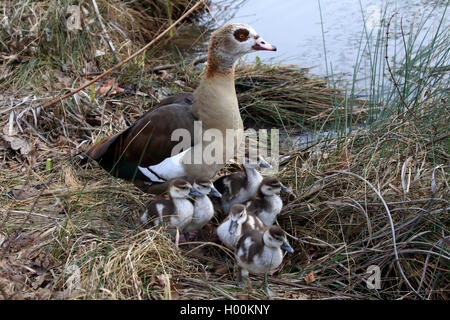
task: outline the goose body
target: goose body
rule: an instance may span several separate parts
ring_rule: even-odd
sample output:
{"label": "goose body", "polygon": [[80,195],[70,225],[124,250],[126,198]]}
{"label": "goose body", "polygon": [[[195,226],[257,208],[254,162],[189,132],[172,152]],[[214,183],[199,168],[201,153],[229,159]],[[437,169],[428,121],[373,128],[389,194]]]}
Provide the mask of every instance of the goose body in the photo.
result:
{"label": "goose body", "polygon": [[193,201],[194,210],[192,218],[190,222],[184,227],[183,231],[184,231],[186,240],[190,239],[188,233],[191,232],[200,230],[213,218],[214,214],[214,208],[211,200],[209,197],[210,194],[215,197],[221,197],[221,195],[214,187],[210,179],[204,178],[199,178],[194,181],[193,188],[194,192],[191,192],[191,195],[194,196],[194,203]]}
{"label": "goose body", "polygon": [[244,205],[240,204],[235,204],[231,209],[228,217],[221,223],[217,229],[217,233],[221,241],[229,248],[234,249],[242,234],[248,231],[256,229],[257,230],[262,230],[264,227],[264,225],[259,218],[252,214],[247,212]]}
{"label": "goose body", "polygon": [[169,195],[169,200],[161,200],[151,201],[141,217],[141,222],[144,223],[150,222],[153,226],[164,225],[168,226],[172,234],[176,228],[183,232],[185,228],[191,221],[194,213],[194,207],[189,198],[190,193],[194,191],[190,183],[182,179],[175,179],[170,183],[168,191]]}
{"label": "goose body", "polygon": [[224,176],[218,179],[214,183],[216,187],[222,194],[221,204],[222,208],[222,216],[227,216],[231,208],[234,204],[243,203],[256,196],[260,184],[263,179],[262,175],[258,172],[257,168],[271,168],[270,164],[260,157],[256,163],[243,163],[244,171]]}
{"label": "goose body", "polygon": [[281,182],[274,178],[267,177],[262,180],[258,189],[257,196],[246,203],[247,210],[251,212],[257,216],[263,222],[265,226],[270,226],[274,224],[278,214],[282,211],[283,204],[282,200],[280,196],[280,192],[289,193],[292,191],[285,187]]}
{"label": "goose body", "polygon": [[282,249],[292,253],[294,251],[287,241],[283,230],[277,226],[272,226],[263,230],[251,230],[244,233],[239,240],[235,249],[235,257],[239,267],[238,274],[238,285],[243,286],[243,277],[247,278],[249,273],[260,274],[265,274],[263,285],[264,290],[270,295],[274,295],[268,286],[267,281],[267,273],[279,267],[283,259],[283,254]]}
{"label": "goose body", "polygon": [[[143,191],[151,193],[160,193],[166,189],[170,179],[183,177],[192,183],[195,178],[206,176],[211,179],[220,168],[234,155],[242,140],[243,125],[239,110],[234,83],[234,65],[241,56],[259,50],[276,51],[275,47],[264,41],[251,26],[243,24],[230,24],[215,31],[211,36],[208,51],[208,64],[207,69],[194,93],[181,93],[163,100],[152,110],[146,113],[128,128],[95,144],[88,152],[88,156],[98,162],[100,166],[114,176],[131,181]],[[202,130],[215,129],[224,136],[228,128],[237,132],[234,143],[226,144],[225,140],[211,142],[195,130],[195,121],[200,121]],[[193,156],[204,155],[210,147],[220,147],[223,152],[222,157],[212,163],[203,160],[195,161]],[[189,135],[187,147],[182,150],[174,151],[180,141],[172,141],[172,135],[176,129],[184,129]]]}

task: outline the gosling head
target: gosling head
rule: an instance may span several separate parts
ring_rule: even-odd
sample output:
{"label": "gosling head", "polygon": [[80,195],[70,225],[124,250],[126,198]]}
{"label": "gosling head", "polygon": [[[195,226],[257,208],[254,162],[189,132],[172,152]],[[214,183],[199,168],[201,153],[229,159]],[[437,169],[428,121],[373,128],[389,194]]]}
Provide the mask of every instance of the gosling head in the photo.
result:
{"label": "gosling head", "polygon": [[295,251],[293,249],[290,245],[286,238],[285,232],[278,226],[270,226],[264,233],[263,238],[264,244],[269,247],[276,248],[280,248],[287,251],[291,253]]}
{"label": "gosling head", "polygon": [[241,204],[234,204],[231,208],[229,213],[230,217],[229,233],[232,234],[236,231],[237,227],[245,221],[247,217],[247,214],[245,205]]}
{"label": "gosling head", "polygon": [[193,189],[192,190],[192,185],[187,181],[183,179],[174,179],[170,184],[168,188],[169,194],[171,198],[176,199],[188,198],[190,193]]}
{"label": "gosling head", "polygon": [[269,196],[278,195],[282,192],[285,193],[291,193],[292,191],[288,188],[283,185],[278,179],[270,177],[265,177],[262,181],[260,185],[260,193],[265,196]]}
{"label": "gosling head", "polygon": [[222,197],[221,193],[214,187],[213,183],[210,179],[204,178],[197,178],[194,182],[192,186],[192,190],[190,194],[192,196],[205,196],[209,195],[220,198]]}
{"label": "gosling head", "polygon": [[240,23],[233,23],[220,28],[211,34],[208,52],[208,67],[207,76],[211,76],[216,73],[226,73],[231,71],[236,61],[244,55],[249,53],[262,50],[267,51],[277,51],[276,47],[272,45],[259,36],[257,32],[249,25]]}

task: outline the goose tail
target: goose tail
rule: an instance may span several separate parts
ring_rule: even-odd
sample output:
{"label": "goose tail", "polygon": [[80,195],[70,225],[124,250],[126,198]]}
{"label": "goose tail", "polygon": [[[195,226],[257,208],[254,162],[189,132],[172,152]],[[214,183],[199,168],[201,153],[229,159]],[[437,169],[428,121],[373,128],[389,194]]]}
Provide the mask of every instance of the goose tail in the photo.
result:
{"label": "goose tail", "polygon": [[127,160],[124,153],[124,142],[127,130],[126,130],[112,136],[106,138],[92,146],[87,153],[90,159],[94,160],[106,171],[114,177],[121,178],[133,182],[137,180],[148,180],[140,171],[137,165],[134,164]]}

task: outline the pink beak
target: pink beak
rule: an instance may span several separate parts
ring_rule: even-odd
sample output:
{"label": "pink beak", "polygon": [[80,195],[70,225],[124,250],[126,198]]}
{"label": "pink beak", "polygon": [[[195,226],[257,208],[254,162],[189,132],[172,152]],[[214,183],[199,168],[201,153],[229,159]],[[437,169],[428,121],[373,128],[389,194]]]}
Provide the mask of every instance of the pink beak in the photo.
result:
{"label": "pink beak", "polygon": [[277,51],[277,48],[264,40],[263,38],[259,37],[258,37],[255,42],[255,43],[252,48],[255,50],[260,50],[273,51]]}

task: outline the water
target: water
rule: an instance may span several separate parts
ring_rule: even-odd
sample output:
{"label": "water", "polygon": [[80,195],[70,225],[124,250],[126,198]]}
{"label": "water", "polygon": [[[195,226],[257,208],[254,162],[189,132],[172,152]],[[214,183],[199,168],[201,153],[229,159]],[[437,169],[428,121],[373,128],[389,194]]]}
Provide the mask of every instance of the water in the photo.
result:
{"label": "water", "polygon": [[[354,74],[357,80],[355,89],[358,96],[367,97],[370,86],[369,77],[371,73],[370,58],[373,57],[378,31],[384,36],[387,21],[382,19],[388,19],[395,13],[391,23],[388,53],[391,60],[396,54],[398,62],[404,56],[401,24],[404,30],[404,38],[408,38],[411,22],[423,26],[419,39],[425,38],[425,42],[416,41],[423,45],[431,40],[443,14],[448,0],[290,0],[214,0],[211,6],[217,23],[207,14],[205,18],[209,29],[234,22],[249,23],[264,39],[277,47],[278,52],[260,52],[247,55],[244,60],[249,63],[254,63],[257,56],[266,64],[291,64],[311,68],[311,73],[320,76],[332,76],[333,80],[342,79],[338,86],[351,88]],[[332,138],[338,134],[332,130],[319,130],[322,132],[310,131],[302,132],[294,131],[290,134],[283,132],[280,138],[288,148],[302,148],[322,138]],[[204,37],[200,39],[197,32],[189,32],[191,49],[196,46],[197,52],[205,54],[208,35],[207,31],[203,33]],[[450,20],[447,13],[443,25],[448,28]],[[384,59],[385,52],[381,51],[376,58]],[[389,77],[384,65],[382,71],[387,80]],[[377,44],[383,51],[385,42]]]}
{"label": "water", "polygon": [[[277,52],[262,52],[257,54],[264,63],[296,64],[302,67],[312,67],[311,73],[322,75],[341,74],[349,79],[352,77],[364,28],[375,37],[380,27],[386,21],[380,21],[383,17],[385,8],[387,8],[386,17],[390,17],[393,12],[397,13],[392,22],[392,42],[390,55],[394,55],[394,50],[400,47],[401,35],[399,26],[401,20],[407,33],[411,22],[420,19],[435,8],[423,31],[436,28],[444,11],[447,1],[413,0],[287,0],[280,1],[270,0],[248,0],[246,1],[235,1],[215,2],[215,8],[227,7],[228,16],[218,18],[218,24],[224,24],[234,22],[241,22],[250,24],[263,38],[277,47]],[[369,66],[368,56],[362,59],[360,74],[366,74]],[[256,54],[252,54],[246,57],[246,61],[254,63]],[[444,25],[449,26],[448,14]],[[326,49],[326,58],[324,48],[324,41]]]}

